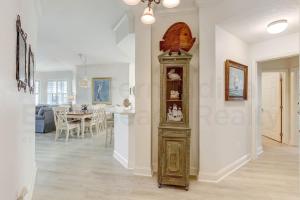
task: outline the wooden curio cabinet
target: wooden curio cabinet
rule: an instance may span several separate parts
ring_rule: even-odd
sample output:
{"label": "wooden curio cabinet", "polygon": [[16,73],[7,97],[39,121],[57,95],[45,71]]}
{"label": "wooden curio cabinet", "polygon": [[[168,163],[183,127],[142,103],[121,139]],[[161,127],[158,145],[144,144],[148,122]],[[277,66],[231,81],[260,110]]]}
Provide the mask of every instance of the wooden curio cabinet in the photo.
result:
{"label": "wooden curio cabinet", "polygon": [[161,89],[160,116],[158,157],[158,182],[160,188],[163,185],[170,185],[181,186],[188,190],[189,186],[190,152],[190,138],[191,130],[189,126],[189,64],[192,56],[186,52],[181,52],[180,54],[176,53],[171,54],[165,53],[159,56],[159,60],[161,65],[161,73],[160,87]]}

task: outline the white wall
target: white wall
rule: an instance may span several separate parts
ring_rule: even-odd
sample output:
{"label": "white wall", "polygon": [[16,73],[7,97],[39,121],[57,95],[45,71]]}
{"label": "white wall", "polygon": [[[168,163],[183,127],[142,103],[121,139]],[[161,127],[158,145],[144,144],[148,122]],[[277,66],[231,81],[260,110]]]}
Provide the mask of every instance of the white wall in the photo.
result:
{"label": "white wall", "polygon": [[[235,8],[229,8],[224,10],[225,2],[217,5],[213,5],[208,2],[200,2],[199,5],[200,63],[200,120],[200,134],[199,138],[200,148],[200,164],[199,181],[217,182],[234,170],[247,162],[250,158],[251,135],[249,121],[250,123],[250,112],[251,100],[240,102],[225,102],[225,96],[224,91],[225,85],[225,60],[231,59],[249,66],[249,46],[244,42],[235,36],[227,32],[217,25],[219,22],[236,13]],[[249,87],[249,96],[251,96],[251,87]],[[251,81],[251,74],[249,74],[249,81]]]}
{"label": "white wall", "polygon": [[135,69],[136,101],[135,110],[136,112],[134,122],[135,144],[135,162],[134,173],[137,175],[152,176],[151,157],[151,84],[152,86],[151,77],[151,26],[145,25],[140,22],[140,10],[137,9],[135,20],[135,37],[136,44]]}
{"label": "white wall", "polygon": [[[217,110],[216,130],[218,135],[217,142],[220,163],[218,165],[221,169],[227,166],[236,160],[246,156],[250,156],[251,135],[250,128],[250,113],[251,97],[247,101],[225,102],[225,72],[224,62],[228,59],[233,60],[237,62],[251,67],[249,64],[249,53],[248,44],[217,26],[216,29],[216,55],[217,95],[216,112]],[[250,89],[247,95],[251,96]]]}
{"label": "white wall", "polygon": [[191,139],[191,146],[190,153],[191,151],[190,162],[190,171],[192,175],[198,175],[199,153],[199,116],[198,109],[199,99],[199,50],[198,25],[199,25],[197,21],[198,17],[198,9],[188,9],[190,10],[179,11],[175,13],[163,12],[156,14],[157,22],[152,27],[152,163],[154,171],[156,171],[158,164],[158,129],[160,118],[160,65],[158,57],[162,52],[160,51],[159,44],[168,28],[172,25],[177,22],[184,22],[188,24],[192,31],[193,37],[196,37],[196,41],[193,47],[190,52],[193,56],[190,65],[190,84],[189,82],[190,92],[189,102],[190,110],[190,115]]}
{"label": "white wall", "polygon": [[1,3],[0,10],[0,22],[1,26],[0,37],[0,66],[1,70],[0,77],[0,90],[1,94],[0,103],[1,104],[0,111],[0,136],[1,134],[0,146],[0,200],[11,200],[16,199],[23,187],[27,187],[29,194],[26,199],[30,199],[35,177],[36,170],[35,157],[34,111],[34,95],[27,93],[17,91],[16,72],[16,22],[17,14],[21,14],[22,25],[23,29],[27,32],[28,36],[27,40],[32,46],[34,52],[36,52],[36,40],[37,20],[34,0],[9,0]]}
{"label": "white wall", "polygon": [[280,58],[290,56],[297,55],[299,52],[299,33],[296,33],[292,34],[273,39],[266,41],[258,43],[253,44],[250,46],[251,60],[255,62],[268,60],[276,58]]}
{"label": "white wall", "polygon": [[47,87],[48,81],[59,80],[66,80],[68,84],[68,96],[74,95],[73,94],[73,89],[74,91],[73,85],[74,75],[73,71],[50,71],[52,72],[46,71],[48,72],[36,72],[36,77],[35,75],[36,80],[40,82],[40,104],[47,104]]}
{"label": "white wall", "polygon": [[92,88],[85,89],[79,87],[79,81],[87,75],[87,77],[90,81],[90,86],[91,86],[92,78],[108,77],[112,78],[112,105],[118,105],[116,104],[122,105],[124,99],[129,97],[129,64],[115,63],[117,64],[88,65],[86,68],[81,66],[76,68],[76,78],[77,82],[76,95],[76,104],[92,104]]}

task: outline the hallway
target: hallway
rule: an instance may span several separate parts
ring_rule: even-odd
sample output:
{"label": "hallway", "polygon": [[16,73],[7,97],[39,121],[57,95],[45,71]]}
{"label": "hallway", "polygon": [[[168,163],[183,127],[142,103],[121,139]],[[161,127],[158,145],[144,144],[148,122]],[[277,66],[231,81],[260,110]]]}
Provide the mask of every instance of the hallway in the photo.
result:
{"label": "hallway", "polygon": [[133,176],[131,172],[126,170],[116,161],[112,157],[112,148],[104,148],[104,135],[92,138],[80,139],[71,139],[69,143],[62,141],[54,142],[54,134],[38,134],[36,140],[37,161],[38,169],[36,185],[33,198],[35,200],[133,200],[167,200],[171,199],[194,200],[272,200],[299,200],[299,154],[297,148],[280,145],[268,140],[264,139],[264,152],[257,161],[252,161],[229,177],[217,184],[207,183],[203,183],[195,181],[191,181],[190,192],[178,189],[168,188],[157,189],[156,178]]}

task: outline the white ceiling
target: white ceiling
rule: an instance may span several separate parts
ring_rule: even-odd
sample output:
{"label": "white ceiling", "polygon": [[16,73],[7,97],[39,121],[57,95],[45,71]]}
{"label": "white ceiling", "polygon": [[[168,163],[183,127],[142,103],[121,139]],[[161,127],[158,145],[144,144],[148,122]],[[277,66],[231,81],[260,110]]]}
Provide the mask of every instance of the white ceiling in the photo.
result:
{"label": "white ceiling", "polygon": [[82,64],[77,53],[82,53],[88,56],[88,64],[95,64],[129,62],[128,56],[121,51],[116,45],[113,28],[125,13],[128,8],[121,0],[41,0],[41,15],[39,19],[37,61],[37,70],[43,71],[56,70],[73,70],[74,66]]}
{"label": "white ceiling", "polygon": [[[284,35],[299,32],[299,4],[298,0],[247,0],[251,2],[251,6],[245,7],[237,14],[220,22],[220,26],[238,37],[243,40],[249,43],[253,43],[260,42],[265,40],[272,39]],[[287,30],[280,34],[274,35],[269,34],[266,29],[268,24],[279,19],[287,19],[289,23],[289,26]],[[239,3],[242,4],[247,5],[246,0],[240,0]]]}
{"label": "white ceiling", "polygon": [[[88,60],[88,64],[123,63],[129,63],[133,59],[124,50],[123,45],[130,40],[117,45],[113,28],[130,8],[121,0],[40,0],[41,8],[41,15],[39,19],[38,41],[37,60],[37,70],[42,71],[74,70],[75,66],[82,65],[81,61],[78,56],[79,52],[87,56]],[[181,0],[180,9],[194,6],[194,0]],[[141,9],[137,8],[142,15],[144,5],[140,5]],[[161,5],[156,9],[160,10],[163,9]]]}
{"label": "white ceiling", "polygon": [[[130,8],[124,4],[122,0],[41,0],[41,15],[39,21],[37,59],[37,70],[43,71],[66,70],[73,70],[75,66],[82,64],[77,53],[82,53],[88,56],[88,64],[123,63],[130,63],[130,57],[116,43],[113,28]],[[219,11],[224,10],[228,10],[229,14],[225,17],[220,13],[219,25],[223,28],[245,41],[249,43],[259,42],[283,35],[292,33],[299,32],[299,7],[298,0],[195,0],[201,3],[208,3],[213,6],[219,7]],[[283,18],[287,19],[289,22],[288,30],[278,35],[271,35],[266,32],[266,26],[271,22]],[[176,10],[192,8],[196,6],[193,0],[182,0],[179,8],[171,10],[171,12],[176,12]],[[160,5],[156,12],[164,12],[164,10]]]}

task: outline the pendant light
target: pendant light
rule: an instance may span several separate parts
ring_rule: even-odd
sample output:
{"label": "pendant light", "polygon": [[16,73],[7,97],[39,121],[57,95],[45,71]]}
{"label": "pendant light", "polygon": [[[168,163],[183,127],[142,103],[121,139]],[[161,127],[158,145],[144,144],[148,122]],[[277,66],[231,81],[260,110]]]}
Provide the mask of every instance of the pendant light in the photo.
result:
{"label": "pendant light", "polygon": [[146,7],[148,8],[145,8],[143,15],[141,18],[141,21],[145,24],[149,25],[155,23],[156,19],[155,20],[153,9],[150,7]]}
{"label": "pendant light", "polygon": [[180,0],[163,0],[163,6],[167,8],[173,8],[177,7],[180,3]]}
{"label": "pendant light", "polygon": [[128,5],[137,5],[140,1],[141,0],[122,0]]}
{"label": "pendant light", "polygon": [[154,23],[155,23],[156,20],[154,14],[153,8],[153,4],[160,4],[162,1],[163,6],[167,8],[173,8],[177,7],[180,3],[180,0],[122,0],[128,5],[136,5],[140,2],[145,3],[147,4],[147,8],[145,9],[143,14],[141,18],[142,23],[150,25]]}
{"label": "pendant light", "polygon": [[83,78],[79,81],[79,87],[81,88],[85,88],[85,89],[89,88],[89,81],[87,75],[87,68],[86,63],[87,65],[87,59],[83,54],[79,54],[79,56],[82,62],[82,64],[84,67],[85,72],[83,73],[85,73]]}

